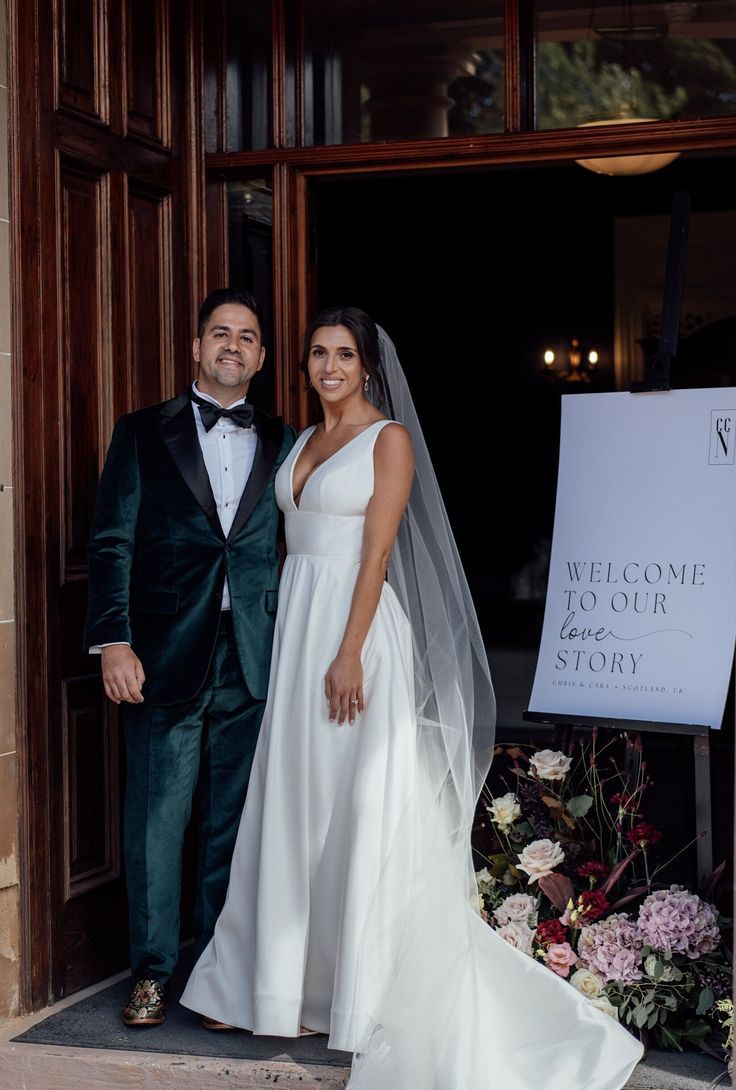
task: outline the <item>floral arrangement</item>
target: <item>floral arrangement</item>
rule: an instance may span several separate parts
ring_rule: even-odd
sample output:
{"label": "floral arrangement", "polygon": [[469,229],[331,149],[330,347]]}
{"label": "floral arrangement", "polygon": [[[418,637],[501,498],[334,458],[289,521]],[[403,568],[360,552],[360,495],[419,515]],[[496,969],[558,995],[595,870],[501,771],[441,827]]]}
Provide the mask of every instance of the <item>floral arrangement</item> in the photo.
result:
{"label": "floral arrangement", "polygon": [[[672,860],[656,863],[662,833],[644,818],[643,803],[650,783],[641,754],[641,743],[623,734],[600,744],[596,730],[565,752],[547,749],[529,751],[517,745],[497,746],[506,792],[484,794],[477,838],[488,850],[478,852],[485,864],[476,874],[480,912],[500,937],[565,979],[595,1006],[665,1049],[704,1044],[715,1033],[724,1037],[723,1020],[731,990],[731,968],[722,936],[723,921],[709,899],[724,868],[721,864],[700,894],[656,880]],[[626,747],[621,765],[614,754],[619,746]]]}

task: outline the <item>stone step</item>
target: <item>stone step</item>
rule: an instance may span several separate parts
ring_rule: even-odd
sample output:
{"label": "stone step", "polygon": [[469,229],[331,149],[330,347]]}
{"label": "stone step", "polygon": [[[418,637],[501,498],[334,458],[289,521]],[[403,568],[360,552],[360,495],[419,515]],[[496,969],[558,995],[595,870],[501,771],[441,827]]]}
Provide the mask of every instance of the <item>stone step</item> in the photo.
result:
{"label": "stone step", "polygon": [[[285,1062],[211,1057],[22,1043],[11,1040],[51,1014],[72,1005],[109,986],[112,981],[106,981],[34,1015],[0,1025],[0,1090],[275,1090],[344,1090],[349,1072],[347,1067]],[[653,1050],[635,1072],[625,1090],[705,1090],[730,1087],[723,1065],[711,1057],[695,1052],[680,1054]],[[505,1090],[501,1086],[477,1090]]]}

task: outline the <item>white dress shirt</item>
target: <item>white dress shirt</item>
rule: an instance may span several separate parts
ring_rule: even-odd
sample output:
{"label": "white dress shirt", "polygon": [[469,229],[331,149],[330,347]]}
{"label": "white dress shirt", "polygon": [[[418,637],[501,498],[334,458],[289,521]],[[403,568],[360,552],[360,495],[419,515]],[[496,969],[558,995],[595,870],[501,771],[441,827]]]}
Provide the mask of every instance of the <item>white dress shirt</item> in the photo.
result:
{"label": "white dress shirt", "polygon": [[[229,533],[243,492],[251,472],[257,447],[257,433],[255,427],[242,428],[222,416],[207,433],[202,422],[200,407],[192,400],[191,404],[194,415],[200,446],[215,500],[219,521],[226,537]],[[191,386],[198,396],[218,407],[222,407],[218,401],[199,389],[195,380]],[[229,610],[231,606],[229,587],[226,578],[223,589],[222,610]],[[89,648],[89,654],[100,653],[102,648],[111,644],[103,644]],[[227,407],[234,408],[245,403],[244,397]]]}
{"label": "white dress shirt", "polygon": [[[242,428],[222,416],[209,431],[205,431],[199,406],[192,401],[200,446],[212,489],[219,519],[225,536],[229,533],[243,492],[251,472],[257,445],[257,433],[255,427]],[[231,605],[228,583],[226,579],[223,592],[222,609],[229,609]],[[195,381],[192,386],[198,396],[221,408],[217,400],[199,390]],[[234,408],[245,403],[244,397],[227,408]]]}

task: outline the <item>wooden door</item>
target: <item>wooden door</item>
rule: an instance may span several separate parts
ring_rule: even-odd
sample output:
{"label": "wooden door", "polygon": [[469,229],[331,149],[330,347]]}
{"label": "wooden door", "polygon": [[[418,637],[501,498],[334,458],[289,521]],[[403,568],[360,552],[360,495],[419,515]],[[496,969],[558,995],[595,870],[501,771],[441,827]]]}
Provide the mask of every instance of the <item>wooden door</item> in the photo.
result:
{"label": "wooden door", "polygon": [[97,482],[114,421],[123,413],[172,395],[189,379],[193,300],[198,296],[195,214],[196,119],[196,85],[187,56],[193,5],[175,0],[11,0],[10,35],[16,89],[12,117],[14,260],[14,360],[20,361],[15,385],[19,544],[19,598],[23,740],[22,823],[24,922],[25,1007],[34,1007],[117,971],[127,964],[126,911],[120,841],[121,761],[116,709],[103,698],[98,662],[82,646],[87,574],[86,548]]}

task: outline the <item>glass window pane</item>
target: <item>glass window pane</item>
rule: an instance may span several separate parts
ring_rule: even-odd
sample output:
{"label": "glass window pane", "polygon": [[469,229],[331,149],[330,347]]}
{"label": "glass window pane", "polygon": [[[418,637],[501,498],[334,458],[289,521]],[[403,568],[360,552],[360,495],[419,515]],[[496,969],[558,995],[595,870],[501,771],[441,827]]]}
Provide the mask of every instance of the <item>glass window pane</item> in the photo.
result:
{"label": "glass window pane", "polygon": [[499,132],[504,127],[503,0],[304,0],[304,84],[305,144],[312,145],[392,141]]}
{"label": "glass window pane", "polygon": [[266,352],[264,367],[253,380],[253,398],[258,407],[269,413],[274,411],[273,332],[273,195],[270,175],[230,181],[227,186],[228,204],[228,246],[229,286],[238,289],[247,289],[255,295],[263,311],[263,336]]}
{"label": "glass window pane", "polygon": [[268,148],[271,144],[271,87],[272,83],[271,4],[266,0],[220,0],[220,5],[213,4],[209,17],[205,19],[205,51],[207,76],[205,84],[206,151],[236,151]]}
{"label": "glass window pane", "polygon": [[582,3],[578,0],[537,0],[537,128],[546,129],[569,127],[596,121],[635,119],[672,120],[736,114],[736,4],[730,0],[713,0],[707,3]]}

